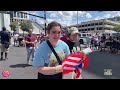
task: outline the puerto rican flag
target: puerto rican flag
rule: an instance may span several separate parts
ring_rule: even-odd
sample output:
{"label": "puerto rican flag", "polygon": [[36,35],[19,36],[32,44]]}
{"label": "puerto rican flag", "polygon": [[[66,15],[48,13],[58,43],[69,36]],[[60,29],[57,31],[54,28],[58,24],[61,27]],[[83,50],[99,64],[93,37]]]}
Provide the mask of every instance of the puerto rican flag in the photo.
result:
{"label": "puerto rican flag", "polygon": [[88,66],[88,56],[83,53],[74,53],[76,54],[71,54],[67,56],[63,61],[62,59],[63,72],[61,73],[66,74],[67,74],[71,72],[76,71],[76,77],[77,79],[80,75],[82,71],[82,69],[86,69]]}

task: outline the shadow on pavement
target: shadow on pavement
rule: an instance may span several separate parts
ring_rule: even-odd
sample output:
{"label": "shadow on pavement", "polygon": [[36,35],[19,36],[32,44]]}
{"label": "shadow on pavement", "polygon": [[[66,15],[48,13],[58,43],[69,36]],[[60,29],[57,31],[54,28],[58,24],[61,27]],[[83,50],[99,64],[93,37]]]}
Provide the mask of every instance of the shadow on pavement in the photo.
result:
{"label": "shadow on pavement", "polygon": [[0,61],[5,61],[7,59],[0,59]]}
{"label": "shadow on pavement", "polygon": [[10,65],[11,68],[14,68],[21,67],[23,68],[28,67],[33,65],[23,64],[18,64],[14,65]]}
{"label": "shadow on pavement", "polygon": [[[116,77],[116,79],[120,78],[120,71],[119,73],[120,65],[120,55],[116,56],[118,55],[103,52],[95,51],[96,52],[91,52],[93,53],[89,54],[89,65],[87,69],[85,70],[87,71],[94,74],[98,76],[100,76],[104,78],[108,78],[115,79]],[[112,69],[112,74],[113,75],[109,76],[104,75],[104,70],[107,69]]]}

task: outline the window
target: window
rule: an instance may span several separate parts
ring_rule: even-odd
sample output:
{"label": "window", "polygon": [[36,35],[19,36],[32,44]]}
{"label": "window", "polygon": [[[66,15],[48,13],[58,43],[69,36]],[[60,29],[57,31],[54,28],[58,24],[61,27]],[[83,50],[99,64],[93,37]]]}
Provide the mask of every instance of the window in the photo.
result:
{"label": "window", "polygon": [[102,30],[102,27],[99,27],[99,30]]}
{"label": "window", "polygon": [[11,18],[13,18],[13,16],[14,12],[11,12],[10,15]]}
{"label": "window", "polygon": [[84,25],[81,26],[84,27]]}
{"label": "window", "polygon": [[24,18],[26,18],[26,14],[24,14]]}
{"label": "window", "polygon": [[92,23],[91,26],[94,26],[94,23]]}
{"label": "window", "polygon": [[98,23],[95,23],[95,25],[98,25]]}
{"label": "window", "polygon": [[91,34],[87,34],[87,36],[91,36]]}
{"label": "window", "polygon": [[99,25],[103,25],[102,21],[101,23],[100,21]]}
{"label": "window", "polygon": [[17,17],[20,17],[19,12],[17,12]]}
{"label": "window", "polygon": [[16,11],[14,11],[14,17],[16,17]]}
{"label": "window", "polygon": [[23,13],[21,11],[21,18],[23,18]]}
{"label": "window", "polygon": [[11,22],[13,22],[13,19],[11,19]]}
{"label": "window", "polygon": [[91,28],[91,30],[94,30],[94,28]]}
{"label": "window", "polygon": [[86,34],[82,34],[82,36],[86,37]]}
{"label": "window", "polygon": [[90,26],[90,24],[87,25]]}
{"label": "window", "polygon": [[85,27],[87,27],[87,24],[85,24]]}
{"label": "window", "polygon": [[90,28],[88,28],[88,31],[90,31]]}
{"label": "window", "polygon": [[27,16],[26,14],[26,18],[27,20]]}

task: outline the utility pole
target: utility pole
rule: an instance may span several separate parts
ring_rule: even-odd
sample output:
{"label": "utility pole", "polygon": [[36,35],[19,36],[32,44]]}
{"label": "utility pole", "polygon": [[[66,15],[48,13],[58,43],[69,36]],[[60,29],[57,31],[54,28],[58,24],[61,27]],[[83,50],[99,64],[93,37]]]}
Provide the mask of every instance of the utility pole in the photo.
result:
{"label": "utility pole", "polygon": [[77,12],[77,29],[78,27],[78,10]]}
{"label": "utility pole", "polygon": [[[78,18],[79,18],[78,15],[78,10],[77,12],[77,27],[79,31],[79,29]],[[79,45],[80,47],[80,51],[81,49],[81,44]],[[79,39],[80,40],[80,36]],[[81,41],[79,41],[79,42],[80,42]]]}
{"label": "utility pole", "polygon": [[46,34],[46,11],[44,11],[44,18],[45,26],[44,28],[45,32],[45,36]]}

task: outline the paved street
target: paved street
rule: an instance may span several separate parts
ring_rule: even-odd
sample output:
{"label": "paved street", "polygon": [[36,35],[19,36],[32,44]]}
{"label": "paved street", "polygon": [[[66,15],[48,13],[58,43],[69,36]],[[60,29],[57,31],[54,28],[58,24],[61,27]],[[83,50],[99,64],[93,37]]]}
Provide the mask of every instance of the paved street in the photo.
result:
{"label": "paved street", "polygon": [[[13,79],[36,79],[37,77],[37,73],[35,69],[34,71],[34,68],[32,66],[26,65],[26,51],[24,47],[11,47],[10,50],[11,53],[9,53],[9,59],[5,61],[0,61],[0,80],[1,78],[4,79],[10,79],[8,78]],[[10,76],[8,77],[7,78],[2,76],[2,71],[4,70],[9,70],[10,72]]]}
{"label": "paved street", "polygon": [[[117,79],[119,78],[120,80],[120,71],[119,73],[120,65],[120,55],[118,55],[110,54],[96,51],[94,52],[89,55],[89,67],[85,70],[82,72],[82,75],[83,79],[111,79],[109,78],[113,79]],[[5,61],[0,61],[0,79],[36,79],[37,77],[37,71],[31,66],[26,65],[26,51],[24,47],[11,47],[10,50],[9,57],[8,55],[9,59]],[[112,69],[112,76],[105,76],[104,73],[104,69]],[[4,77],[3,78],[2,73],[4,70],[9,70],[10,72],[10,76],[8,77]]]}

